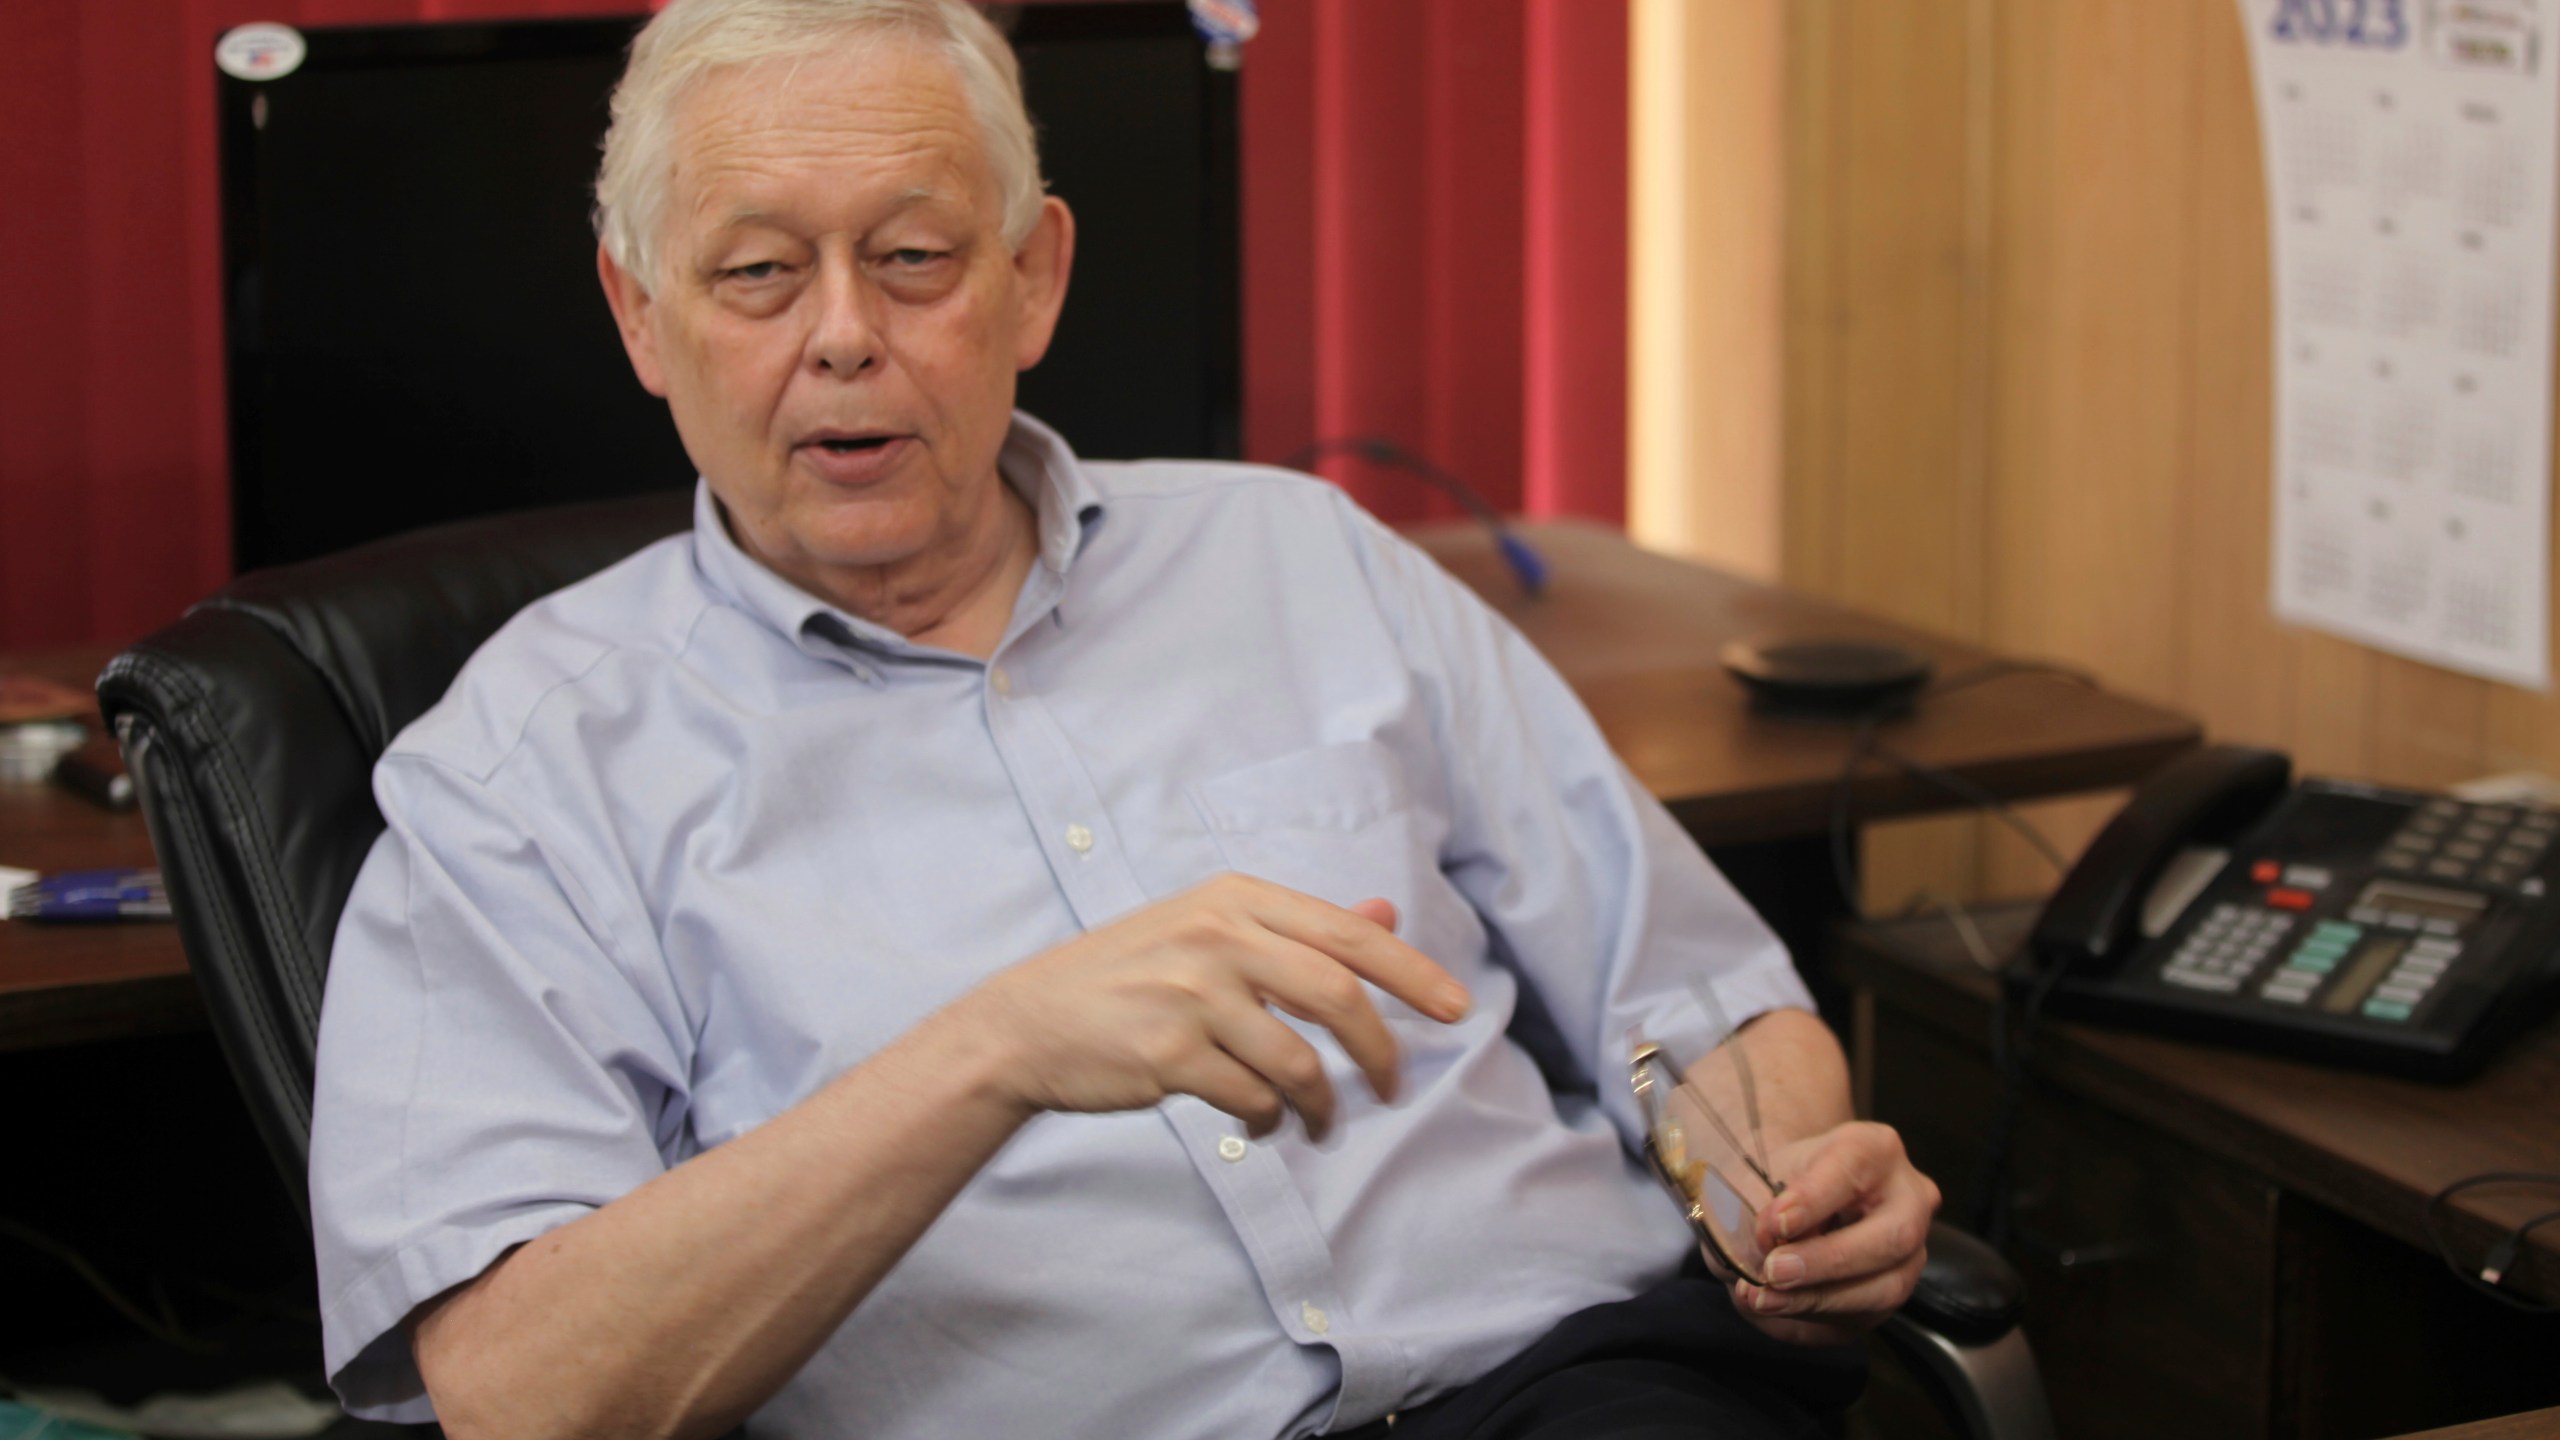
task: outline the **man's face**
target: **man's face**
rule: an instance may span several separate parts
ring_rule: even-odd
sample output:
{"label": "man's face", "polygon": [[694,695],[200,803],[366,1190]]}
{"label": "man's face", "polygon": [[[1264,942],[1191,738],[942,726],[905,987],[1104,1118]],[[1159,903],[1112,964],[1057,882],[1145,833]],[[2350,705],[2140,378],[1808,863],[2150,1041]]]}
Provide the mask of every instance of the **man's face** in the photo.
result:
{"label": "man's face", "polygon": [[600,253],[599,267],[634,366],[646,388],[667,398],[682,439],[750,553],[815,594],[841,597],[863,572],[966,553],[1000,505],[995,461],[1007,431],[1017,372],[1039,360],[1054,328],[1072,250],[1071,220],[1054,198],[1019,254],[1003,243],[999,197],[978,124],[947,61],[901,42],[885,41],[832,57],[749,66],[712,75],[678,105],[674,171],[654,295]]}

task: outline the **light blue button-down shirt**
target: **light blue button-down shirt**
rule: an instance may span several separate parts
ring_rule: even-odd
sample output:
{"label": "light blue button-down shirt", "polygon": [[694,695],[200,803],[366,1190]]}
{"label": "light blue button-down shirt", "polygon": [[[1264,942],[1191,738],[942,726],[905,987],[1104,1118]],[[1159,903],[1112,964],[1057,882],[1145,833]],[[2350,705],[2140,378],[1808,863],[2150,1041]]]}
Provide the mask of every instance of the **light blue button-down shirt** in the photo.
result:
{"label": "light blue button-down shirt", "polygon": [[1472,987],[1472,1015],[1445,1027],[1372,990],[1404,1053],[1405,1096],[1381,1106],[1328,1035],[1309,1027],[1342,1104],[1336,1135],[1317,1148],[1293,1126],[1260,1143],[1197,1099],[1121,1115],[1043,1115],[1012,1139],[750,1429],[796,1436],[1301,1436],[1364,1422],[1478,1376],[1580,1307],[1634,1295],[1674,1270],[1690,1243],[1673,1207],[1631,1159],[1624,1039],[1632,1025],[1693,1055],[1717,1038],[1689,986],[1703,976],[1735,1019],[1807,1001],[1779,945],[1619,763],[1553,670],[1469,591],[1325,484],[1281,471],[1209,463],[1080,463],[1049,430],[1018,416],[1000,468],[1037,509],[1040,553],[991,662],[913,644],[806,595],[741,552],[703,490],[694,527],[526,610],[473,658],[447,697],[394,743],[375,780],[387,823],[344,912],[324,1009],[311,1179],[330,1373],[353,1409],[390,1419],[429,1417],[402,1318],[520,1244],[775,1116],[997,970],[1229,869],[1335,900],[1393,899],[1403,936]]}

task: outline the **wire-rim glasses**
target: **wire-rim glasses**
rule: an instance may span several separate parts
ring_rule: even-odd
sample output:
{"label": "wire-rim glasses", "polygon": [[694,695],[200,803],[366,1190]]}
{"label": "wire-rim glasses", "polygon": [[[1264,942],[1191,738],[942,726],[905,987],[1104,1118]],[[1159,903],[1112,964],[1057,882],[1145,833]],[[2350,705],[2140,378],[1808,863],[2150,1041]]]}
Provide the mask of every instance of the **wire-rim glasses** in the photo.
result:
{"label": "wire-rim glasses", "polygon": [[[1721,1267],[1756,1286],[1764,1285],[1756,1224],[1759,1213],[1786,1188],[1769,1174],[1754,1086],[1746,1052],[1709,989],[1694,984],[1703,1009],[1721,1026],[1725,1038],[1696,1069],[1681,1066],[1665,1047],[1634,1031],[1630,1035],[1629,1081],[1645,1124],[1644,1151],[1652,1171],[1681,1207],[1707,1255]],[[1741,1101],[1747,1127],[1739,1132],[1697,1082],[1721,1068],[1729,1069],[1731,1087]],[[1706,1122],[1703,1133],[1683,1116],[1684,1111]]]}

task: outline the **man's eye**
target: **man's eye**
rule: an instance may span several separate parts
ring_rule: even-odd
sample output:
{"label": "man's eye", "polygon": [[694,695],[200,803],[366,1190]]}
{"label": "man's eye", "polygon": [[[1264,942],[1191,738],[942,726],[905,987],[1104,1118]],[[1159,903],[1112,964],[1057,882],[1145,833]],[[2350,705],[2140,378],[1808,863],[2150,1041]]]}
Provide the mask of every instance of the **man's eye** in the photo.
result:
{"label": "man's eye", "polygon": [[944,252],[913,248],[902,248],[889,253],[888,258],[891,263],[897,266],[910,268],[925,265],[941,258]]}
{"label": "man's eye", "polygon": [[781,267],[779,262],[766,261],[726,269],[722,272],[723,278],[751,281],[758,281],[771,278],[780,272]]}

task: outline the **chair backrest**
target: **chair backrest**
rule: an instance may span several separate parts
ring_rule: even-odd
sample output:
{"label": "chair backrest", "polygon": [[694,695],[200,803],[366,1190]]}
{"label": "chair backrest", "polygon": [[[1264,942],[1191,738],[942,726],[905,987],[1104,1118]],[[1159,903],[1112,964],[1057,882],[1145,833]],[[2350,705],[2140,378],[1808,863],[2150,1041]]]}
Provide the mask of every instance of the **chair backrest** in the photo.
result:
{"label": "chair backrest", "polygon": [[296,1197],[304,1195],[320,998],[339,913],[383,821],[372,796],[371,769],[391,740],[443,695],[466,658],[523,606],[687,526],[690,492],[670,493],[530,511],[422,530],[301,564],[247,574],[113,660],[98,682],[101,705],[126,754],[209,1019],[259,1128]]}

